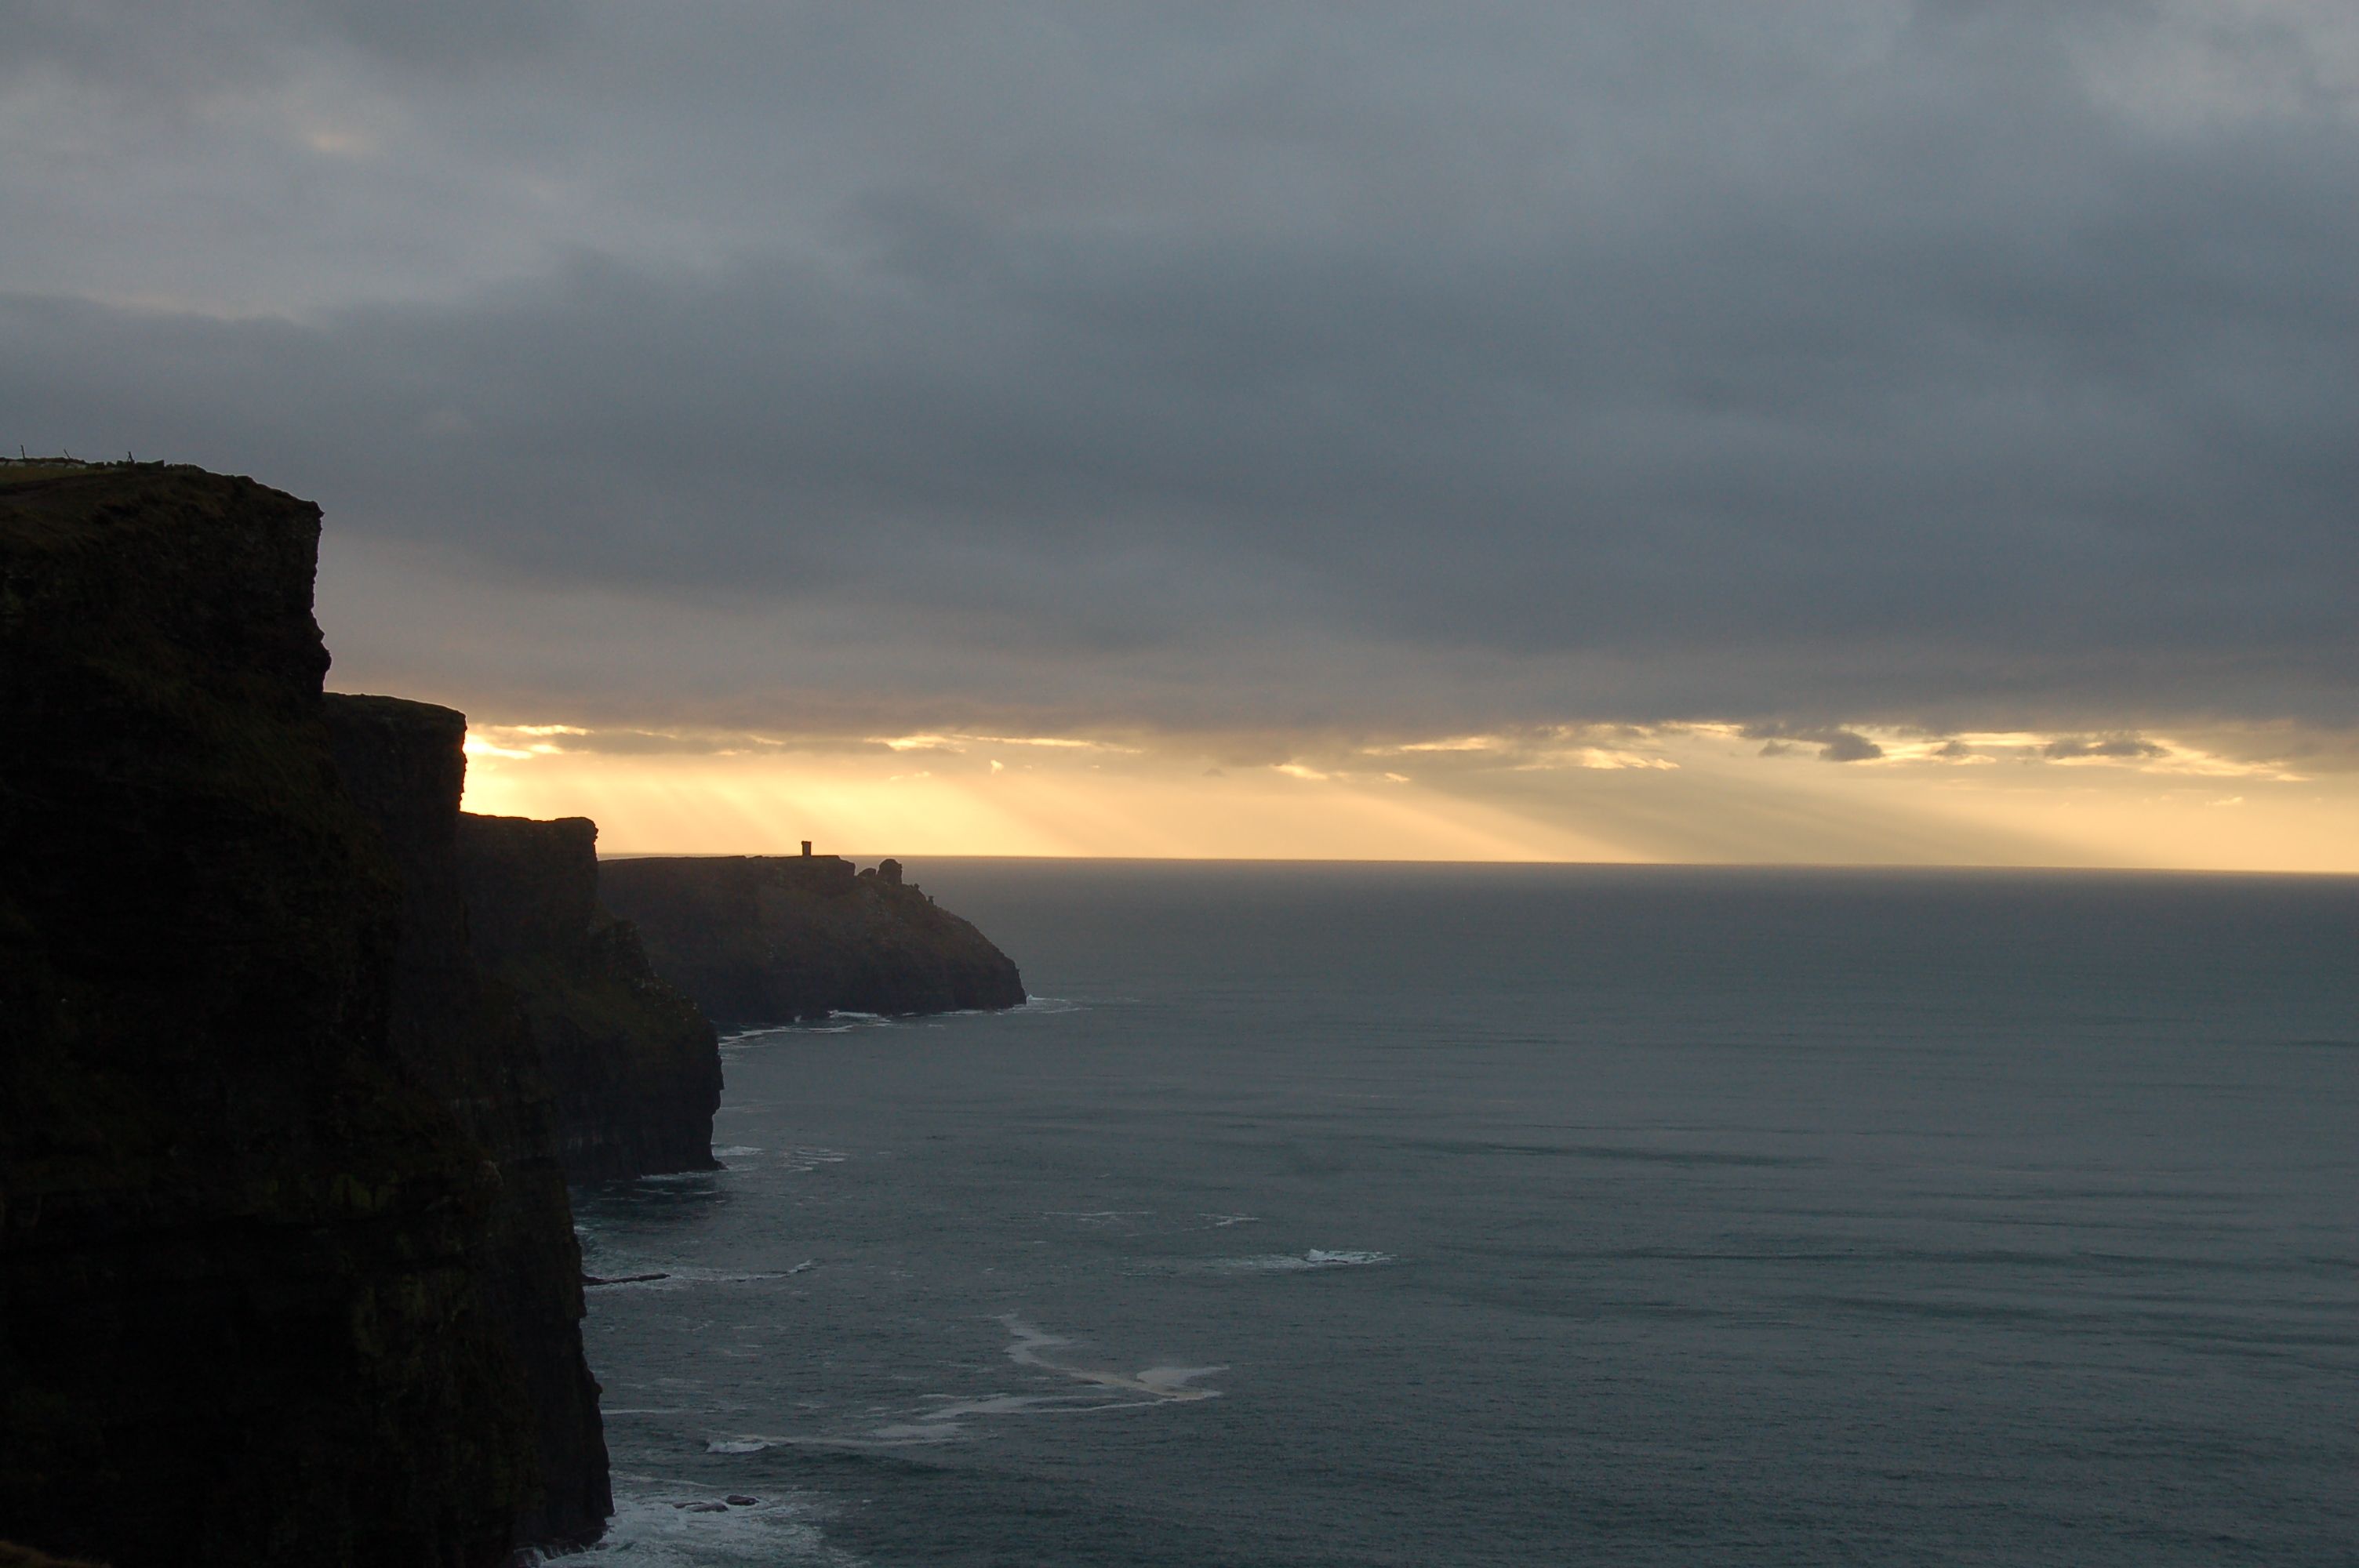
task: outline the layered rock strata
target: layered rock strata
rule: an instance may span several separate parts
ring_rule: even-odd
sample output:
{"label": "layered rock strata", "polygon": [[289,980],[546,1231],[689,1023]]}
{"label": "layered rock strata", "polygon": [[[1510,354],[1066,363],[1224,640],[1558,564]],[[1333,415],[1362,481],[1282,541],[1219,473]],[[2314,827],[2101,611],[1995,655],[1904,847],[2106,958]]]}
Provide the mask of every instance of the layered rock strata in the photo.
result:
{"label": "layered rock strata", "polygon": [[459,820],[459,864],[477,961],[510,991],[527,1020],[551,1089],[558,1151],[570,1180],[581,1182],[718,1167],[711,1153],[712,1119],[722,1091],[722,1067],[713,1028],[686,993],[659,978],[649,963],[636,926],[610,915],[599,903],[595,824],[581,817],[550,821],[468,815]]}
{"label": "layered rock strata", "polygon": [[836,856],[648,858],[606,860],[600,868],[600,895],[608,908],[638,926],[655,968],[689,993],[713,1020],[744,1024],[819,1018],[835,1011],[904,1014],[1019,1006],[1027,996],[1016,967],[970,923],[938,907],[918,886],[902,882],[896,861],[864,872]]}

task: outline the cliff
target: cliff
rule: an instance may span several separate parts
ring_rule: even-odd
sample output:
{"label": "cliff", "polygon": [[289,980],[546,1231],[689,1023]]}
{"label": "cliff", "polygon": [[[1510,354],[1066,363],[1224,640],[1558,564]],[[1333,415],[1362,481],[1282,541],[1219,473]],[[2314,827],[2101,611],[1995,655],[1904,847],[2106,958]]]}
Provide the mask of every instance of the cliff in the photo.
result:
{"label": "cliff", "polygon": [[533,1483],[523,1382],[484,1261],[498,1227],[502,1178],[429,1077],[406,1060],[392,1025],[405,892],[385,843],[340,787],[321,706],[327,656],[310,611],[318,509],[246,481],[144,468],[0,483],[0,1539],[116,1564],[477,1564],[499,1561]]}
{"label": "cliff", "polygon": [[595,1389],[582,1356],[579,1255],[533,1038],[506,992],[480,976],[470,950],[456,858],[463,719],[423,705],[321,695],[328,658],[310,611],[318,509],[245,481],[147,467],[0,482],[0,1538],[116,1563],[494,1564],[518,1541],[552,1543],[594,1535],[610,1508]]}
{"label": "cliff", "polygon": [[822,1017],[832,1011],[900,1014],[1016,1006],[1027,999],[1016,967],[969,923],[936,906],[915,884],[902,884],[897,862],[857,873],[850,862],[832,856],[630,859],[602,862],[599,892],[608,908],[638,926],[656,968],[691,996],[710,1017],[741,1024]]}
{"label": "cliff", "polygon": [[551,1090],[532,1031],[509,993],[480,970],[460,868],[465,717],[451,709],[388,697],[332,695],[323,699],[331,741],[343,783],[389,848],[403,889],[391,990],[389,1040],[398,1058],[450,1108],[497,1173],[481,1259],[486,1300],[506,1346],[522,1373],[540,1485],[517,1515],[517,1539],[543,1544],[593,1539],[612,1508],[597,1388],[583,1359],[580,1254],[558,1150]]}
{"label": "cliff", "polygon": [[690,999],[651,969],[636,928],[599,906],[595,824],[579,817],[549,821],[468,815],[459,820],[459,863],[477,960],[511,992],[527,1018],[552,1092],[558,1151],[569,1180],[590,1181],[717,1167],[711,1152],[712,1118],[722,1091],[722,1068],[713,1028]]}

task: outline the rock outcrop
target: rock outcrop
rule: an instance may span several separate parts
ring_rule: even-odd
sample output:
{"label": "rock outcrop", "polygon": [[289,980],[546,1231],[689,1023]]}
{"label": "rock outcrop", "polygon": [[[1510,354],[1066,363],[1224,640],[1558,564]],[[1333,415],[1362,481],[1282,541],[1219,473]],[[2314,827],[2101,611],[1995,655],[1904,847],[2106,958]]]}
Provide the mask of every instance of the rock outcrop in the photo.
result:
{"label": "rock outcrop", "polygon": [[518,1514],[517,1539],[537,1543],[577,1543],[593,1539],[613,1509],[597,1391],[582,1353],[581,1262],[558,1145],[552,1092],[533,1031],[511,994],[480,969],[462,876],[460,800],[463,790],[465,718],[449,708],[385,697],[331,695],[323,698],[332,744],[344,784],[390,849],[403,890],[388,1032],[395,1053],[452,1111],[497,1172],[483,1258],[484,1288],[494,1318],[521,1373],[538,1460],[538,1487]]}
{"label": "rock outcrop", "polygon": [[832,1011],[904,1014],[1019,1006],[1027,996],[1016,967],[971,924],[936,906],[918,886],[902,884],[897,861],[864,872],[836,856],[647,858],[606,860],[600,868],[600,897],[615,914],[637,925],[655,968],[689,993],[715,1020],[742,1025],[824,1017]]}
{"label": "rock outcrop", "polygon": [[457,743],[447,719],[369,740],[348,708],[333,748],[321,689],[328,659],[310,611],[319,510],[246,481],[147,467],[0,482],[0,1539],[130,1568],[149,1564],[491,1565],[527,1530],[560,1534],[603,1510],[603,1466],[578,1344],[578,1257],[526,1035],[470,979],[444,844],[455,831]]}
{"label": "rock outcrop", "polygon": [[600,907],[595,823],[581,817],[549,821],[468,815],[459,818],[459,863],[477,961],[510,991],[527,1020],[552,1095],[558,1150],[569,1180],[582,1182],[718,1167],[711,1153],[712,1120],[723,1086],[715,1031],[688,995],[658,977],[649,964],[636,928]]}

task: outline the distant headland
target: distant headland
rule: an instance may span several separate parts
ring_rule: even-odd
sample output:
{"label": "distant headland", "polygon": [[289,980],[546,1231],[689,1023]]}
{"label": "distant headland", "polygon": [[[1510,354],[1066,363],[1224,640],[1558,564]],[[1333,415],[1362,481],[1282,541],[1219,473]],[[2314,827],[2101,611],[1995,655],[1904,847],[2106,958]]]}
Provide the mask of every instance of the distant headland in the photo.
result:
{"label": "distant headland", "polygon": [[1027,1000],[1015,964],[969,923],[940,908],[890,858],[865,871],[832,855],[813,855],[807,842],[800,857],[635,858],[606,862],[599,882],[607,905],[643,932],[650,957],[715,1020],[745,1024],[823,1017],[833,1011],[899,1014],[1013,1007]]}

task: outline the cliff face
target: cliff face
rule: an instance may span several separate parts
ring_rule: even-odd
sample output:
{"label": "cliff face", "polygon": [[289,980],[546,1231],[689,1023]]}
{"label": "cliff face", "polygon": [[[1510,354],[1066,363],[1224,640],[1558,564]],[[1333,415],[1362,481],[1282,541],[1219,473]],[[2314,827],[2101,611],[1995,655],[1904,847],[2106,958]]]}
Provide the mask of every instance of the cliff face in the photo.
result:
{"label": "cliff face", "polygon": [[612,1509],[597,1389],[583,1358],[580,1325],[583,1313],[580,1260],[552,1116],[552,1096],[532,1031],[509,995],[480,969],[462,878],[461,832],[465,719],[451,709],[388,697],[332,695],[324,699],[331,741],[344,784],[389,847],[403,889],[391,989],[388,1039],[396,1054],[454,1113],[497,1173],[481,1258],[486,1301],[506,1345],[523,1376],[540,1484],[518,1514],[518,1539],[542,1543],[589,1541]]}
{"label": "cliff face", "polygon": [[589,1181],[717,1167],[711,1152],[712,1117],[721,1098],[722,1069],[714,1031],[692,1000],[651,969],[636,929],[599,906],[595,824],[581,817],[550,821],[465,815],[459,822],[459,863],[477,958],[510,991],[527,1020],[552,1091],[559,1153],[570,1180]]}
{"label": "cliff face", "polygon": [[833,856],[633,859],[602,862],[599,891],[608,908],[639,926],[654,966],[718,1021],[756,1023],[822,1017],[832,1011],[902,1014],[1019,1005],[1027,997],[1016,966],[969,923],[939,908],[917,886],[899,883],[897,864],[887,861],[876,875]]}
{"label": "cliff face", "polygon": [[484,1263],[503,1211],[503,1177],[395,1036],[404,886],[382,840],[340,788],[320,702],[326,655],[310,611],[318,510],[246,481],[144,469],[0,484],[0,1538],[116,1563],[462,1564],[497,1562],[532,1482],[523,1383]]}

